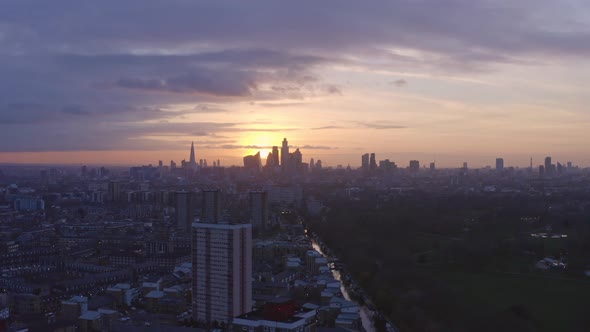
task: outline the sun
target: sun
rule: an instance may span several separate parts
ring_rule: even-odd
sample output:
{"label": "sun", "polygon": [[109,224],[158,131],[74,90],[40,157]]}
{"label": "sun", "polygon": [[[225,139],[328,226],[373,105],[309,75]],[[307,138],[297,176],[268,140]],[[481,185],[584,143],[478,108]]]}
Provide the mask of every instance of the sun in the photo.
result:
{"label": "sun", "polygon": [[282,139],[280,136],[272,133],[268,133],[250,133],[242,139],[242,144],[246,146],[245,151],[247,155],[252,155],[260,152],[261,158],[265,159],[272,150],[272,146],[280,146]]}

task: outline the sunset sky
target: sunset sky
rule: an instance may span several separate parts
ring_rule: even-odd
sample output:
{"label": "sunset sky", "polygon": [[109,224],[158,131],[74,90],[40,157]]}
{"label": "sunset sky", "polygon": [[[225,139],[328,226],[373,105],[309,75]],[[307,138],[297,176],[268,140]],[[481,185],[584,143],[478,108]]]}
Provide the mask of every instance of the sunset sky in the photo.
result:
{"label": "sunset sky", "polygon": [[531,156],[537,166],[547,154],[556,160],[590,167],[590,3],[586,0],[528,0],[282,1],[90,0],[50,1],[4,0],[0,3],[0,163],[24,162],[29,163],[151,164],[188,159],[191,140],[195,143],[197,159],[220,160],[223,165],[241,164],[241,156],[261,150],[263,157],[285,137],[303,152],[304,160],[321,159],[325,165],[359,165],[362,153],[375,152],[378,160],[387,158],[405,167],[409,159],[419,159],[424,165],[435,160],[440,167],[457,167],[465,160],[472,166],[492,165],[497,157],[504,157],[507,166],[528,166]]}

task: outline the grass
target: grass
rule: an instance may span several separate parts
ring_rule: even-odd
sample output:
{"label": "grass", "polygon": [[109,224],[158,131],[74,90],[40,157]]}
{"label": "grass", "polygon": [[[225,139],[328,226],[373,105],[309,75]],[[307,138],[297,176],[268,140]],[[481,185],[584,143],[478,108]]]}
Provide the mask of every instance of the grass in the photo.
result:
{"label": "grass", "polygon": [[533,318],[537,323],[541,331],[571,331],[576,323],[587,315],[588,305],[590,297],[590,282],[583,280],[579,280],[530,274],[475,273],[455,272],[440,272],[439,276],[453,291],[457,297],[457,302],[464,303],[466,312],[472,311],[474,316],[489,315],[503,311],[514,305],[524,305],[531,313]]}

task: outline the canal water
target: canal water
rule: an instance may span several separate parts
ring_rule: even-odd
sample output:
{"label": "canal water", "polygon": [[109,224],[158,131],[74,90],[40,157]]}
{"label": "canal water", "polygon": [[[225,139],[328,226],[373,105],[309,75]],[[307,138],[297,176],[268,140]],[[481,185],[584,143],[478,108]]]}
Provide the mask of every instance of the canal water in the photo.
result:
{"label": "canal water", "polygon": [[[368,332],[376,332],[375,327],[371,318],[373,314],[370,309],[362,305],[359,313],[361,318],[363,328]],[[339,281],[341,285],[340,289],[342,294],[346,300],[355,302],[351,298],[349,291],[344,284],[340,271],[333,269],[331,269],[334,278]],[[323,252],[320,247],[316,241],[312,239],[312,245],[314,249],[320,253],[323,257],[329,258],[326,253]]]}

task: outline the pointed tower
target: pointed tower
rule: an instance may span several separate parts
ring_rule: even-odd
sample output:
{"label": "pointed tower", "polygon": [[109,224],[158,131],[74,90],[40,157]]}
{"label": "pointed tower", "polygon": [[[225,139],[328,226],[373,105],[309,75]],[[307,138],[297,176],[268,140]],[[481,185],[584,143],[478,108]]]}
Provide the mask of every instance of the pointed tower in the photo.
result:
{"label": "pointed tower", "polygon": [[191,146],[190,155],[189,163],[190,167],[195,167],[197,165],[196,163],[194,147],[194,142],[191,142]]}

